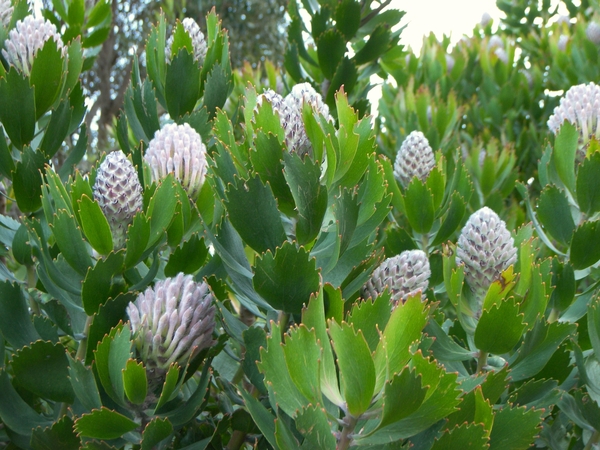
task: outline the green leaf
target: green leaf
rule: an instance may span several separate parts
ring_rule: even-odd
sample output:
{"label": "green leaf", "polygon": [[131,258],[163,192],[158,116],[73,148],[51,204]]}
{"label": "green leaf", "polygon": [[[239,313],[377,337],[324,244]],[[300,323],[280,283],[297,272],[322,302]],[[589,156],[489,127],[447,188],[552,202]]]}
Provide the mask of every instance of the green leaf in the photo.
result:
{"label": "green leaf", "polygon": [[100,410],[95,410],[91,413],[83,415],[75,421],[75,429],[80,436],[97,439],[116,439],[127,433],[136,429],[139,425],[127,417],[103,406]]}
{"label": "green leaf", "polygon": [[48,160],[52,158],[60,148],[68,134],[72,114],[72,110],[69,101],[65,100],[59,104],[57,108],[53,111],[45,131],[44,136],[40,145],[40,149]]}
{"label": "green leaf", "polygon": [[[344,401],[339,391],[337,370],[334,361],[334,357],[326,327],[325,315],[324,296],[323,289],[320,289],[319,294],[311,298],[307,307],[302,310],[302,323],[309,329],[314,329],[316,337],[322,347],[321,366],[321,378],[320,383],[322,392],[330,401],[339,406],[343,405]],[[331,296],[328,296],[331,303]]]}
{"label": "green leaf", "polygon": [[0,121],[3,124],[12,144],[19,149],[30,143],[34,136],[35,132],[36,113],[35,109],[34,92],[34,88],[29,85],[29,80],[21,75],[14,67],[11,67],[4,77],[0,79]]}
{"label": "green leaf", "polygon": [[[62,87],[64,75],[63,69],[64,63],[64,58],[54,39],[48,39],[42,48],[36,52],[31,69],[30,84],[34,88],[36,119],[39,119],[54,103],[60,93]],[[48,129],[51,133],[57,130]],[[68,120],[66,124],[68,127]]]}
{"label": "green leaf", "polygon": [[0,125],[0,174],[8,179],[12,179],[12,172],[15,168],[15,166],[11,152],[7,144],[6,139],[4,132],[4,128]]}
{"label": "green leaf", "polygon": [[[418,409],[422,404],[428,391],[428,387],[422,385],[421,376],[413,370],[406,367],[399,373],[394,375],[384,386],[383,405],[383,413],[378,428],[382,428],[390,424],[407,417]],[[397,406],[402,405],[402,407]]]}
{"label": "green leaf", "polygon": [[167,110],[171,117],[175,119],[184,115],[192,112],[200,95],[200,77],[201,71],[193,57],[185,48],[176,53],[166,70],[165,96],[167,105]]}
{"label": "green leaf", "polygon": [[387,24],[381,24],[375,28],[366,44],[363,47],[354,57],[354,61],[358,66],[375,60],[384,53],[386,52],[390,45],[391,39],[391,30]]}
{"label": "green leaf", "polygon": [[336,27],[342,34],[347,41],[351,41],[360,27],[361,17],[361,6],[359,2],[355,0],[344,0],[339,2],[335,11],[335,19]]}
{"label": "green leaf", "polygon": [[489,448],[488,443],[488,435],[489,431],[484,428],[483,424],[465,423],[442,434],[434,443],[430,450],[486,450]]}
{"label": "green leaf", "polygon": [[359,300],[353,306],[348,316],[347,321],[356,330],[361,330],[365,339],[369,346],[370,351],[375,351],[380,339],[380,331],[386,327],[391,315],[391,306],[389,290],[385,290],[382,294],[377,296],[373,299]]}
{"label": "green leaf", "polygon": [[171,174],[160,183],[150,200],[146,215],[150,222],[150,234],[148,242],[148,247],[152,246],[158,242],[164,234],[173,219],[176,209],[177,204],[180,200],[176,194],[176,188],[173,181],[173,177]]}
{"label": "green leaf", "polygon": [[443,219],[439,229],[436,234],[431,245],[436,246],[446,241],[457,229],[460,225],[466,211],[466,203],[462,196],[457,192],[453,192],[451,196],[450,202],[447,213]]}
{"label": "green leaf", "polygon": [[163,419],[155,417],[147,424],[143,432],[142,437],[141,450],[151,450],[158,447],[158,444],[169,437],[173,431],[173,427],[167,418]]}
{"label": "green leaf", "polygon": [[255,289],[273,308],[294,314],[300,313],[304,304],[308,304],[311,294],[318,292],[320,281],[319,272],[316,267],[315,261],[303,247],[297,248],[293,243],[286,241],[274,254],[269,250],[256,259],[255,269],[255,275],[253,279],[253,285]]}
{"label": "green leaf", "polygon": [[208,74],[206,80],[204,87],[204,105],[207,109],[210,118],[214,118],[217,108],[223,108],[232,87],[231,78],[231,73],[227,73],[219,63],[216,63]]}
{"label": "green leaf", "polygon": [[64,210],[59,210],[56,214],[53,222],[51,226],[58,246],[67,262],[79,273],[83,275],[87,272],[88,268],[92,266],[92,261],[80,230],[77,225],[75,217]]}
{"label": "green leaf", "polygon": [[483,424],[488,434],[492,427],[493,421],[493,410],[491,404],[484,396],[482,386],[476,386],[475,388],[462,397],[462,401],[459,406],[459,410],[453,413],[448,417],[448,421],[445,428],[450,429],[455,426],[465,423],[470,423],[474,422]]}
{"label": "green leaf", "polygon": [[260,254],[268,250],[272,251],[286,240],[286,236],[274,196],[269,184],[264,185],[257,175],[247,180],[238,180],[236,185],[229,184],[226,193],[227,198],[226,205],[230,221],[245,242]]}
{"label": "green leaf", "polygon": [[600,296],[596,296],[589,302],[587,310],[587,315],[588,333],[593,350],[596,355],[600,355]]}
{"label": "green leaf", "polygon": [[113,242],[110,227],[106,218],[97,202],[93,201],[87,196],[83,195],[79,201],[79,214],[81,219],[81,223],[84,233],[90,244],[100,255],[107,255],[113,250]]}
{"label": "green leaf", "polygon": [[315,41],[317,48],[317,55],[320,67],[324,75],[327,79],[332,79],[336,70],[346,51],[346,41],[340,32],[336,29],[330,28],[320,35]]}
{"label": "green leaf", "polygon": [[404,202],[407,218],[414,231],[422,234],[429,233],[433,224],[435,214],[433,202],[433,196],[430,189],[422,181],[415,177],[408,186],[404,194]]}
{"label": "green leaf", "polygon": [[91,367],[86,367],[82,361],[78,359],[74,359],[68,354],[69,368],[69,377],[74,393],[83,406],[85,408],[89,411],[100,408],[102,404],[93,372]]}
{"label": "green leaf", "polygon": [[600,152],[594,152],[580,164],[577,175],[576,187],[577,199],[580,210],[589,216],[600,211],[600,177],[597,176],[600,171]]}
{"label": "green leaf", "polygon": [[[119,404],[124,405],[124,388],[122,372],[131,356],[130,328],[120,325],[112,329],[110,333],[104,337],[95,350],[95,358],[94,362],[98,376],[107,394],[115,401]],[[101,436],[88,435],[86,436],[102,438]]]}
{"label": "green leaf", "polygon": [[539,432],[541,428],[541,417],[544,412],[543,408],[538,410],[507,406],[495,412],[494,423],[490,437],[490,449],[515,450],[524,450],[530,448]]}
{"label": "green leaf", "polygon": [[0,331],[3,337],[13,348],[17,349],[28,345],[33,342],[41,338],[32,323],[26,300],[20,287],[17,283],[12,284],[8,281],[0,282]]}
{"label": "green leaf", "polygon": [[267,344],[266,348],[260,348],[261,359],[258,365],[259,369],[263,374],[265,378],[265,382],[273,392],[278,407],[291,417],[294,417],[298,410],[310,403],[293,382],[287,367],[283,347],[280,340],[281,332],[278,326],[273,324],[271,331],[271,336],[267,338]]}
{"label": "green leaf", "polygon": [[38,341],[29,346],[21,348],[13,357],[11,365],[15,376],[21,386],[40,397],[59,402],[73,403],[75,396],[68,377],[68,362],[63,345],[50,342]]}
{"label": "green leaf", "polygon": [[357,225],[359,214],[359,206],[358,199],[354,191],[346,188],[344,188],[339,196],[335,197],[333,208],[335,217],[338,223],[338,232],[335,238],[340,240],[340,246],[339,255],[343,254],[350,244],[352,240]]}
{"label": "green leaf", "polygon": [[142,362],[138,362],[132,359],[129,359],[123,372],[123,382],[125,394],[130,402],[137,405],[141,405],[146,399],[148,388],[148,381],[146,375],[146,369]]}
{"label": "green leaf", "polygon": [[575,176],[575,160],[578,146],[579,136],[579,132],[574,125],[565,120],[556,136],[554,148],[552,154],[557,173],[564,184],[571,193],[575,193],[575,187],[576,183]]}
{"label": "green leaf", "polygon": [[276,449],[278,448],[275,437],[275,431],[277,419],[255,398],[242,389],[241,394],[244,399],[245,405],[265,439]]}
{"label": "green leaf", "polygon": [[15,432],[24,436],[30,436],[34,428],[39,427],[45,428],[51,425],[52,421],[39,414],[22,399],[16,391],[11,382],[9,376],[5,370],[0,370],[0,418],[5,426]]}
{"label": "green leaf", "polygon": [[323,408],[318,405],[310,405],[298,412],[295,423],[297,430],[305,437],[305,441],[302,446],[303,448],[307,446],[307,440],[315,449],[332,450],[336,449],[336,440],[331,430],[331,426],[328,420],[327,413]]}
{"label": "green leaf", "polygon": [[25,213],[37,211],[42,205],[41,197],[42,193],[42,174],[44,171],[46,162],[43,155],[38,151],[33,151],[29,146],[22,152],[22,161],[16,163],[15,170],[12,176],[14,193],[20,210]]}
{"label": "green leaf", "polygon": [[358,79],[358,70],[356,66],[348,57],[344,57],[339,65],[338,63],[326,96],[326,103],[331,106],[334,105],[334,97],[338,91],[340,92],[352,93]]}
{"label": "green leaf", "polygon": [[340,372],[340,382],[342,394],[346,402],[348,410],[354,417],[358,417],[369,408],[375,391],[376,374],[371,352],[361,330],[355,332],[352,326],[344,323],[340,326],[334,321],[329,321],[329,333],[332,339]]}
{"label": "green leaf", "polygon": [[69,416],[64,416],[60,419],[51,425],[53,426],[43,429],[39,427],[33,430],[31,442],[31,448],[34,450],[47,450],[51,449],[72,450],[79,450],[81,447],[81,441],[74,431],[73,425],[73,421]]}
{"label": "green leaf", "polygon": [[565,193],[557,187],[553,185],[549,185],[544,189],[540,195],[537,211],[537,216],[547,233],[562,244],[567,245],[570,243],[575,226],[571,213],[569,204]]}
{"label": "green leaf", "polygon": [[300,245],[309,243],[316,238],[321,229],[323,220],[327,207],[328,196],[326,187],[320,184],[320,165],[309,158],[302,159],[296,154],[285,153],[285,169],[283,173],[291,191],[298,213],[298,221],[296,225],[296,237]]}
{"label": "green leaf", "polygon": [[147,246],[151,233],[151,226],[149,221],[142,212],[138,212],[134,217],[132,224],[129,226],[127,235],[128,237],[126,243],[126,254],[124,263],[126,268],[130,268],[137,265]]}
{"label": "green leaf", "polygon": [[421,299],[419,295],[407,299],[405,303],[399,304],[392,313],[375,352],[374,360],[377,373],[377,379],[376,392],[382,388],[385,381],[391,379],[394,374],[401,372],[410,358],[410,346],[421,338],[421,333],[427,322],[429,307]]}
{"label": "green leaf", "polygon": [[479,320],[475,333],[475,344],[479,350],[490,353],[501,354],[509,352],[520,340],[525,327],[525,323],[522,323],[523,317],[519,310],[519,306],[513,297],[496,304],[489,309],[484,309]]}
{"label": "green leaf", "polygon": [[155,413],[170,400],[177,387],[178,383],[180,370],[180,366],[173,362],[167,371],[159,399],[155,409]]}
{"label": "green leaf", "polygon": [[[266,334],[264,330],[258,327],[249,327],[242,332],[242,339],[246,349],[242,365],[245,374],[251,382],[263,395],[267,393],[263,375],[259,372],[257,364],[258,360],[260,360],[260,349],[266,346]],[[220,308],[222,312],[226,308]],[[238,319],[230,317],[230,319],[236,320]]]}
{"label": "green leaf", "polygon": [[164,269],[165,276],[170,277],[174,276],[181,272],[187,274],[191,274],[197,271],[205,261],[208,254],[208,249],[204,243],[204,238],[198,238],[198,234],[193,234],[190,239],[182,243],[172,253]]}
{"label": "green leaf", "polygon": [[600,259],[600,222],[596,221],[585,222],[575,229],[571,243],[570,254],[570,260],[575,270],[581,270],[593,265]]}
{"label": "green leaf", "polygon": [[317,342],[316,335],[314,330],[309,330],[306,326],[302,325],[292,329],[286,334],[283,349],[286,364],[292,381],[299,390],[308,400],[314,404],[322,404],[320,384],[320,362],[322,351],[321,345]]}

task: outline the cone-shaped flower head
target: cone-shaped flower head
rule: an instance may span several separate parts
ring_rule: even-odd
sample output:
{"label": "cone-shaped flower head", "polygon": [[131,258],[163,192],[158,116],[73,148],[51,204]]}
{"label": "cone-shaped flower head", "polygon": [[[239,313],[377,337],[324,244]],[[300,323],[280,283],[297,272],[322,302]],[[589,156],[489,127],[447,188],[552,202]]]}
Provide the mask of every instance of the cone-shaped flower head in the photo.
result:
{"label": "cone-shaped flower head", "polygon": [[66,49],[63,44],[62,40],[56,29],[55,25],[43,18],[36,19],[31,16],[27,16],[22,20],[17,21],[15,28],[10,31],[8,39],[5,42],[5,49],[2,50],[2,54],[9,64],[14,66],[22,73],[26,75],[30,74],[34,58],[37,52],[42,48],[48,40],[53,39],[56,43],[58,50],[64,53]]}
{"label": "cone-shaped flower head", "polygon": [[3,26],[6,27],[9,25],[12,15],[14,9],[12,5],[11,0],[0,0],[0,20]]}
{"label": "cone-shaped flower head", "polygon": [[483,207],[470,216],[459,237],[456,250],[457,254],[456,259],[457,264],[464,264],[465,279],[472,290],[481,301],[492,283],[498,279],[503,271],[516,262],[517,258],[517,251],[512,237],[505,224],[494,211],[487,207]]}
{"label": "cone-shaped flower head", "polygon": [[212,333],[215,326],[215,309],[212,295],[207,284],[195,282],[192,276],[180,273],[175,277],[159,281],[151,288],[140,294],[136,300],[128,305],[127,311],[134,336],[135,344],[141,358],[145,363],[147,368],[157,370],[159,375],[175,362],[185,367],[189,358],[198,352],[213,345]]}
{"label": "cone-shaped flower head", "polygon": [[589,40],[593,43],[599,46],[600,42],[600,25],[595,22],[590,22],[587,27],[586,30],[586,35]]}
{"label": "cone-shaped flower head", "polygon": [[125,241],[127,229],[137,211],[143,207],[142,190],[136,170],[121,150],[108,154],[98,169],[93,189],[94,198],[99,204],[107,219],[110,226],[113,238],[113,245],[115,249],[123,248]]}
{"label": "cone-shaped flower head", "polygon": [[403,142],[396,156],[394,167],[394,176],[406,188],[415,175],[421,182],[426,180],[435,165],[435,157],[427,139],[421,131],[412,131]]}
{"label": "cone-shaped flower head", "polygon": [[419,292],[424,292],[428,286],[429,278],[431,274],[429,261],[425,253],[420,250],[410,250],[385,260],[375,269],[369,280],[362,288],[363,299],[370,297],[374,298],[382,293],[387,286],[392,295],[392,302],[396,305]]}
{"label": "cone-shaped flower head", "polygon": [[600,86],[593,83],[572,86],[561,99],[559,104],[554,110],[547,123],[550,130],[555,134],[557,134],[564,121],[568,121],[578,129],[580,134],[578,151],[577,152],[577,160],[582,161],[585,157],[590,138],[593,137],[600,140],[600,128],[599,124],[600,112]]}
{"label": "cone-shaped flower head", "polygon": [[314,89],[310,83],[306,82],[297,84],[293,87],[290,93],[285,97],[285,101],[291,106],[297,109],[300,115],[302,114],[303,104],[306,103],[310,105],[313,109],[324,116],[328,121],[332,121],[333,118],[330,114],[329,107],[325,104],[321,95]]}
{"label": "cone-shaped flower head", "polygon": [[307,136],[301,114],[298,108],[291,106],[281,95],[270,89],[268,89],[256,99],[259,106],[263,101],[267,101],[271,104],[273,111],[279,115],[281,125],[285,133],[285,140],[288,151],[292,153],[297,153],[301,156],[307,155],[312,155],[312,146]]}
{"label": "cone-shaped flower head", "polygon": [[204,182],[207,170],[206,147],[198,133],[186,123],[182,125],[169,124],[156,132],[154,137],[150,142],[144,158],[151,168],[152,180],[157,182],[165,178],[172,173],[192,199],[196,199]]}
{"label": "cone-shaped flower head", "polygon": [[[207,52],[207,43],[205,37],[196,21],[191,18],[186,18],[182,20],[182,25],[189,35],[191,39],[193,48],[193,58],[201,64],[204,62]],[[167,41],[165,45],[165,52],[166,60],[170,61],[172,53],[172,47],[174,39],[174,34],[172,34]]]}
{"label": "cone-shaped flower head", "polygon": [[569,39],[569,36],[567,35],[561,34],[557,43],[557,46],[558,50],[563,51],[565,51],[566,50]]}

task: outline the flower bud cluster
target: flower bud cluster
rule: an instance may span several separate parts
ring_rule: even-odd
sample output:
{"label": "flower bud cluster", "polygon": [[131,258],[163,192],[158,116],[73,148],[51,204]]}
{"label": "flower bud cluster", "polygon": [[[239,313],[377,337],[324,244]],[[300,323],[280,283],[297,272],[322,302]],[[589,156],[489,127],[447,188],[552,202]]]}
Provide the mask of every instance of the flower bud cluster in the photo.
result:
{"label": "flower bud cluster", "polygon": [[151,169],[152,180],[156,182],[165,178],[172,173],[192,199],[196,199],[204,182],[207,170],[206,147],[200,136],[188,123],[182,125],[168,124],[158,131],[150,142],[144,158]]}
{"label": "flower bud cluster", "polygon": [[137,211],[143,208],[142,188],[135,168],[121,150],[108,154],[98,169],[93,189],[93,194],[107,219],[113,236],[113,247],[117,249],[122,248],[125,243],[127,229]]}
{"label": "flower bud cluster", "polygon": [[403,142],[396,156],[394,167],[394,177],[406,188],[415,176],[421,181],[425,181],[435,165],[435,159],[433,151],[427,139],[421,131],[412,131]]}
{"label": "flower bud cluster", "polygon": [[427,290],[431,273],[429,261],[425,253],[420,250],[410,250],[385,260],[376,268],[370,278],[362,289],[363,298],[373,297],[374,298],[381,294],[387,288],[391,292],[393,305],[397,305],[420,292],[422,293]]}
{"label": "flower bud cluster", "polygon": [[600,86],[593,83],[572,86],[561,99],[559,104],[554,110],[547,123],[550,130],[556,135],[563,123],[567,121],[574,125],[578,130],[580,135],[579,142],[579,147],[577,153],[577,160],[582,161],[585,157],[587,146],[592,137],[600,140],[600,128],[599,124],[600,110]]}
{"label": "flower bud cluster", "polygon": [[483,207],[471,215],[461,232],[458,241],[456,250],[457,254],[456,260],[457,264],[464,264],[464,272],[466,281],[479,300],[482,300],[492,282],[498,280],[502,272],[517,261],[517,251],[512,237],[505,224],[494,211],[487,207]]}
{"label": "flower bud cluster", "polygon": [[0,21],[4,27],[8,26],[12,17],[13,11],[14,9],[12,5],[11,0],[0,0]]}
{"label": "flower bud cluster", "polygon": [[17,21],[15,28],[10,31],[8,39],[5,42],[5,49],[2,50],[2,54],[8,63],[13,66],[23,74],[29,77],[32,67],[34,58],[38,51],[42,48],[48,40],[53,39],[56,43],[58,50],[65,54],[66,50],[54,24],[43,18],[36,19],[31,16],[27,16],[22,20]]}
{"label": "flower bud cluster", "polygon": [[207,284],[195,282],[192,276],[181,273],[174,277],[159,281],[151,288],[140,294],[136,300],[128,305],[127,311],[134,336],[135,344],[141,358],[149,370],[156,370],[160,373],[168,369],[173,362],[185,366],[190,358],[200,351],[213,345],[212,335],[215,325],[215,308],[212,295]]}
{"label": "flower bud cluster", "polygon": [[[191,38],[193,50],[193,58],[201,64],[205,61],[208,48],[205,37],[196,21],[191,18],[185,18],[181,23]],[[171,60],[173,43],[174,39],[174,34],[172,34],[167,41],[165,47],[165,55],[167,62]]]}

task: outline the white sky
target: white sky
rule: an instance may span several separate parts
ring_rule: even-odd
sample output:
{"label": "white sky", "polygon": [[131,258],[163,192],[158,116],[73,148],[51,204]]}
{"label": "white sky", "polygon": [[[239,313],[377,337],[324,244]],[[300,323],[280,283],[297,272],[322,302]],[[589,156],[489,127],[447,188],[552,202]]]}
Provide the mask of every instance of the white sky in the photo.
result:
{"label": "white sky", "polygon": [[496,5],[495,0],[394,0],[389,7],[406,11],[402,24],[408,24],[406,29],[402,33],[400,43],[409,46],[416,52],[420,50],[423,37],[433,31],[440,40],[443,34],[450,35],[454,44],[465,34],[471,34],[474,26],[480,22],[482,16],[486,11],[493,18],[496,25],[501,14]]}

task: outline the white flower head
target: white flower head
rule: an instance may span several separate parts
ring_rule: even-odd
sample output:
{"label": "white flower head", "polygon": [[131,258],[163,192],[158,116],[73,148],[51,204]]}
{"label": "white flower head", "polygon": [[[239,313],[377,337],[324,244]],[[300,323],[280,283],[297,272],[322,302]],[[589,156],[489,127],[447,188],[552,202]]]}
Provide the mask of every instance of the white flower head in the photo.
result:
{"label": "white flower head", "polygon": [[31,16],[27,16],[22,20],[17,21],[15,27],[9,32],[9,36],[5,43],[5,49],[2,50],[2,54],[8,63],[16,68],[22,73],[28,76],[30,74],[35,56],[48,40],[53,39],[56,43],[58,49],[64,56],[66,53],[66,49],[59,34],[57,32],[55,25],[43,18],[36,19]]}
{"label": "white flower head", "polygon": [[314,89],[310,83],[306,82],[297,84],[293,87],[290,93],[285,97],[285,101],[292,107],[297,108],[300,114],[302,113],[303,104],[308,104],[316,111],[324,116],[329,121],[333,121],[333,118],[330,114],[329,107],[325,104],[321,95]]}
{"label": "white flower head", "polygon": [[590,22],[587,27],[586,30],[586,35],[589,40],[593,43],[599,46],[600,42],[600,26],[598,23],[594,22]]}
{"label": "white flower head", "polygon": [[178,180],[191,198],[196,199],[204,182],[207,171],[207,149],[200,136],[189,124],[178,125],[173,123],[166,125],[160,130],[156,132],[154,137],[150,142],[144,158],[151,169],[152,180],[156,182],[165,178],[171,173]]}
{"label": "white flower head", "polygon": [[[185,18],[181,23],[191,38],[193,50],[193,58],[201,64],[205,61],[208,48],[205,37],[196,21],[191,18]],[[172,34],[167,41],[165,47],[165,52],[166,60],[170,61],[172,53],[172,49],[174,38],[174,34]]]}
{"label": "white flower head", "polygon": [[415,176],[421,181],[425,181],[435,165],[435,159],[433,151],[427,139],[421,131],[412,131],[404,140],[396,156],[394,167],[394,176],[406,188]]}

